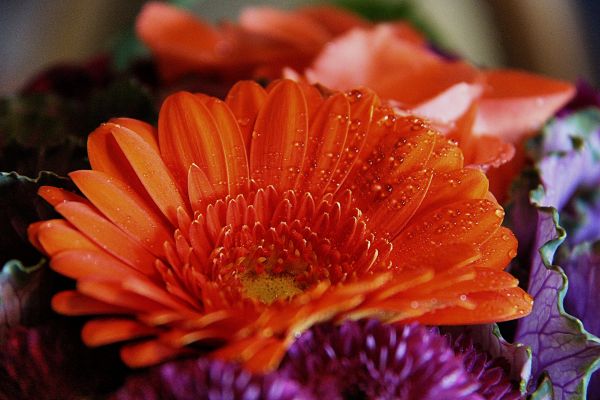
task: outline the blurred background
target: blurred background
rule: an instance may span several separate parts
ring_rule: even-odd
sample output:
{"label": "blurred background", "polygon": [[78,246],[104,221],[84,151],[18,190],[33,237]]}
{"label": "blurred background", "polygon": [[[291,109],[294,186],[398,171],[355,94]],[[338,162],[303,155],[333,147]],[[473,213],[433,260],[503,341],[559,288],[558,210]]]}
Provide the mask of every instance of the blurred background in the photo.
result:
{"label": "blurred background", "polygon": [[[600,2],[593,0],[420,0],[410,2],[415,13],[430,26],[443,46],[467,58],[478,65],[494,67],[501,66],[520,68],[568,80],[583,78],[598,86],[600,79],[598,68],[600,57],[600,28],[597,23],[600,18]],[[10,94],[20,88],[32,74],[59,61],[82,61],[125,40],[143,0],[0,0],[0,95]],[[290,0],[268,0],[256,1],[234,0],[177,0],[208,20],[236,19],[240,9],[246,5],[263,4],[289,8],[304,4],[325,2]],[[391,3],[405,3],[405,0],[382,0]]]}

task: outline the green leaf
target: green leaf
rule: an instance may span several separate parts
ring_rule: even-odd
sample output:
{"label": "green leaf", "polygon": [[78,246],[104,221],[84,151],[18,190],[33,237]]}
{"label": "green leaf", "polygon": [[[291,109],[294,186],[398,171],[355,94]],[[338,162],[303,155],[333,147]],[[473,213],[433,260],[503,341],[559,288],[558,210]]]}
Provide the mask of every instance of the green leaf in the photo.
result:
{"label": "green leaf", "polygon": [[554,400],[553,386],[551,381],[549,377],[544,374],[541,381],[538,385],[536,390],[528,398],[528,400]]}

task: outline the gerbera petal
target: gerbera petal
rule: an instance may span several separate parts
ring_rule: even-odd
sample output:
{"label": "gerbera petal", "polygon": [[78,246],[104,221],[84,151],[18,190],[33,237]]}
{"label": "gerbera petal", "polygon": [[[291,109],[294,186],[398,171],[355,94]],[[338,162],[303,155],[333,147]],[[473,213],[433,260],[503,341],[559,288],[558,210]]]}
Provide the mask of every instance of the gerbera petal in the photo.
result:
{"label": "gerbera petal", "polygon": [[89,277],[101,278],[108,280],[121,280],[125,276],[136,273],[127,265],[122,263],[105,253],[94,250],[83,250],[75,249],[63,251],[53,257],[50,263],[52,269],[64,275],[74,279]]}
{"label": "gerbera petal", "polygon": [[117,143],[112,134],[112,130],[115,126],[109,123],[100,126],[88,136],[87,147],[89,160],[91,165],[94,170],[101,171],[130,184],[135,185],[136,180],[139,181],[136,175]]}
{"label": "gerbera petal", "polygon": [[241,193],[246,193],[248,189],[249,179],[248,162],[246,149],[240,128],[235,116],[226,104],[220,100],[206,96],[205,100],[205,104],[212,115],[215,121],[219,131],[226,162],[228,179],[229,194],[234,195]]}
{"label": "gerbera petal", "polygon": [[378,104],[379,100],[373,91],[365,88],[360,89],[356,89],[346,93],[346,96],[350,104],[350,122],[343,152],[335,170],[332,174],[330,183],[327,187],[327,191],[334,192],[338,190],[352,169],[353,166],[358,159],[368,136],[375,106]]}
{"label": "gerbera petal", "polygon": [[123,289],[118,281],[112,281],[93,279],[88,279],[84,280],[78,280],[77,286],[77,290],[83,294],[95,300],[115,306],[119,308],[128,309],[130,314],[131,312],[148,313],[158,312],[169,309],[162,304],[127,290]]}
{"label": "gerbera petal", "polygon": [[333,173],[337,168],[338,163],[343,153],[350,122],[350,104],[343,94],[339,93],[328,98],[319,110],[312,122],[310,127],[306,153],[307,157],[304,167],[301,180],[302,188],[307,191],[313,188],[322,188],[313,194],[319,195],[327,186]]}
{"label": "gerbera petal", "polygon": [[[156,256],[160,256],[164,253],[162,243],[171,240],[172,236],[168,228],[168,224],[159,213],[160,211],[156,210],[127,185],[117,179],[113,179],[100,171],[77,171],[69,174],[77,186],[107,218],[138,241]],[[119,207],[113,206],[118,202]]]}
{"label": "gerbera petal", "polygon": [[65,202],[56,206],[56,210],[68,220],[74,226],[100,247],[117,258],[141,272],[150,275],[155,273],[153,264],[155,257],[137,242],[130,237],[91,208],[83,203],[71,202]]}
{"label": "gerbera petal", "polygon": [[244,366],[250,371],[258,372],[262,373],[272,371],[278,366],[280,361],[283,357],[289,345],[284,341],[276,339],[270,339],[261,349],[261,350],[245,361]]}
{"label": "gerbera petal", "polygon": [[43,253],[45,251],[42,245],[39,240],[39,233],[40,227],[47,221],[38,221],[33,223],[27,227],[27,237],[30,243],[39,251]]}
{"label": "gerbera petal", "polygon": [[129,367],[136,368],[150,366],[174,357],[185,352],[185,351],[180,348],[174,348],[166,345],[157,339],[143,342],[127,345],[121,349],[121,358]]}
{"label": "gerbera petal", "polygon": [[41,186],[37,193],[55,208],[59,204],[66,201],[78,202],[90,205],[90,203],[88,200],[72,192],[59,188],[48,186]]}
{"label": "gerbera petal", "polygon": [[413,221],[393,242],[394,246],[392,258],[398,267],[409,267],[416,264],[429,265],[435,268],[439,268],[439,259],[444,258],[444,269],[453,266],[463,266],[478,260],[481,256],[480,244],[484,242],[498,230],[504,214],[497,204],[487,200],[469,200],[455,203],[432,212]]}
{"label": "gerbera petal", "polygon": [[492,321],[502,321],[514,318],[515,315],[523,315],[530,312],[533,300],[523,289],[517,287],[495,291],[479,292],[466,295],[466,300],[473,304],[472,308],[466,308],[454,306],[437,310],[420,317],[417,320],[422,323],[427,324],[453,325],[460,324],[477,324],[488,323]]}
{"label": "gerbera petal", "polygon": [[523,72],[510,70],[491,70],[485,72],[486,89],[479,107],[474,129],[475,133],[492,135],[501,137],[510,142],[517,143],[522,135],[537,129],[575,94],[575,88],[571,84]]}
{"label": "gerbera petal", "polygon": [[98,319],[87,322],[84,326],[82,332],[82,338],[85,344],[93,347],[146,336],[158,333],[157,329],[140,323],[136,321],[127,319],[108,318],[106,319]]}
{"label": "gerbera petal", "polygon": [[[440,208],[412,222],[393,242],[395,247],[394,251],[408,256],[426,252],[437,252],[435,247],[444,247],[444,251],[448,251],[447,246],[461,243],[467,245],[474,243],[477,247],[498,230],[504,216],[504,212],[500,206],[488,200],[479,199],[462,201]],[[444,255],[437,253],[441,258]]]}
{"label": "gerbera petal", "polygon": [[67,315],[75,316],[95,314],[129,314],[131,310],[125,307],[119,307],[87,296],[77,291],[73,290],[71,291],[64,291],[57,294],[52,298],[52,308],[58,312]]}
{"label": "gerbera petal", "polygon": [[490,238],[481,245],[481,258],[472,265],[474,267],[479,267],[497,269],[504,269],[517,254],[517,240],[514,234],[507,227],[500,227]]}
{"label": "gerbera petal", "polygon": [[441,173],[462,169],[464,164],[464,158],[461,150],[456,144],[449,140],[442,138],[438,138],[436,142],[430,157],[427,162],[427,167],[436,170],[436,172]]}
{"label": "gerbera petal", "polygon": [[[406,225],[420,207],[428,192],[434,174],[431,170],[421,170],[404,176],[399,179],[399,183],[395,184],[388,184],[372,183],[371,190],[370,207],[364,207],[366,217],[374,227],[373,232],[380,234],[385,238],[393,239]],[[390,218],[391,212],[395,216]]]}
{"label": "gerbera petal", "polygon": [[[424,198],[432,176],[432,170],[425,169],[437,139],[437,135],[420,125],[419,119],[411,127],[403,123],[387,135],[379,137],[379,142],[369,144],[370,149],[355,165],[349,176],[348,181],[351,185],[343,185],[344,188],[352,190],[356,199],[358,207],[365,212],[369,212],[372,207],[378,208],[381,201],[389,201],[396,200],[395,204],[401,206],[397,201],[398,192],[404,190],[414,191],[416,197],[420,199],[417,207]],[[420,133],[421,129],[426,132]]]}
{"label": "gerbera petal", "polygon": [[158,153],[142,139],[129,130],[124,128],[112,132],[123,152],[150,196],[169,221],[175,226],[177,225],[177,209],[180,207],[187,211],[188,208],[181,195],[178,187],[169,170]]}
{"label": "gerbera petal", "polygon": [[32,230],[30,234],[35,235],[41,246],[48,255],[52,256],[64,250],[73,249],[100,250],[100,248],[83,235],[65,220],[48,220],[37,224],[35,234]]}
{"label": "gerbera petal", "polygon": [[189,169],[188,176],[188,194],[190,203],[193,211],[197,211],[204,212],[207,205],[218,198],[218,192],[213,187],[210,181],[204,172],[196,165],[192,164]]}
{"label": "gerbera petal", "polygon": [[186,315],[192,314],[190,307],[172,296],[164,289],[155,284],[149,280],[139,276],[130,275],[123,278],[121,282],[122,288],[129,291],[130,293],[134,293],[152,300]]}
{"label": "gerbera petal", "polygon": [[422,203],[419,211],[419,215],[425,214],[443,205],[453,201],[484,198],[488,191],[489,184],[483,172],[478,169],[457,169],[449,172],[435,174],[433,178],[426,197]]}
{"label": "gerbera petal", "polygon": [[436,296],[442,295],[449,298],[458,297],[471,293],[514,288],[518,286],[518,280],[511,275],[501,270],[475,267],[476,268],[464,268],[446,273],[439,274],[437,278],[429,283],[409,289],[401,295],[413,298],[417,298],[422,295],[429,294]]}
{"label": "gerbera petal", "polygon": [[258,112],[262,107],[267,97],[266,91],[254,81],[240,81],[233,86],[228,93],[225,101],[235,116],[239,125],[244,143],[248,152],[250,149],[251,137],[255,122]]}
{"label": "gerbera petal", "polygon": [[298,84],[287,80],[282,80],[275,85],[266,100],[257,117],[253,132],[250,153],[250,169],[252,178],[260,188],[273,185],[284,190],[295,186],[303,166],[308,132],[308,121],[306,101]]}
{"label": "gerbera petal", "polygon": [[304,81],[305,80],[296,81],[302,91],[306,101],[308,113],[309,121],[313,121],[317,112],[321,107],[325,100],[321,92],[315,85],[311,85]]}
{"label": "gerbera petal", "polygon": [[135,132],[151,146],[154,150],[159,151],[158,142],[158,138],[157,129],[153,126],[146,122],[131,118],[122,118],[114,118],[109,121],[110,124],[112,124],[123,127]]}
{"label": "gerbera petal", "polygon": [[174,176],[180,187],[187,188],[186,182],[189,166],[193,163],[199,166],[206,174],[220,195],[225,195],[228,189],[227,185],[228,179],[227,166],[221,138],[216,124],[210,112],[204,104],[201,98],[185,92],[180,92],[170,96],[164,101],[159,114],[159,143],[162,156],[170,170],[175,172]]}
{"label": "gerbera petal", "polygon": [[89,135],[87,143],[88,156],[92,167],[95,170],[104,172],[111,176],[126,182],[138,192],[141,196],[148,197],[142,185],[127,159],[121,150],[112,134],[113,130],[123,127],[128,129],[138,135],[158,152],[155,129],[148,124],[133,119],[123,118],[117,118],[108,123],[102,125]]}

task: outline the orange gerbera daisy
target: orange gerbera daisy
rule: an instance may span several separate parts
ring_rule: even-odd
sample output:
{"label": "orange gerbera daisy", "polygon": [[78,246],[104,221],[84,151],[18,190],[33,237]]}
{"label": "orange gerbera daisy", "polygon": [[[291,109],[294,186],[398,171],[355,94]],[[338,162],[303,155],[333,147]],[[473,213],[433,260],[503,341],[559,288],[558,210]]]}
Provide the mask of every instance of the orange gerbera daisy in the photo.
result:
{"label": "orange gerbera daisy", "polygon": [[85,324],[82,339],[92,346],[124,341],[121,356],[129,366],[145,366],[188,352],[209,351],[215,357],[241,361],[251,370],[267,370],[276,367],[293,337],[317,322],[374,316],[386,321],[418,321],[428,324],[468,324],[507,320],[527,315],[533,301],[503,269],[515,254],[516,241],[511,231],[501,226],[504,212],[489,193],[487,178],[478,170],[464,168],[461,150],[414,117],[397,115],[367,89],[325,94],[313,87],[281,79],[265,90],[254,82],[241,82],[232,88],[225,102],[201,94],[177,93],[167,98],[160,112],[158,131],[141,121],[119,118],[100,126],[87,140],[92,170],[74,171],[70,176],[85,197],[51,187],[42,187],[39,193],[65,218],[34,223],[29,230],[31,241],[51,257],[51,268],[77,281],[77,289],[58,293],[53,300],[54,310],[67,315],[99,315]]}

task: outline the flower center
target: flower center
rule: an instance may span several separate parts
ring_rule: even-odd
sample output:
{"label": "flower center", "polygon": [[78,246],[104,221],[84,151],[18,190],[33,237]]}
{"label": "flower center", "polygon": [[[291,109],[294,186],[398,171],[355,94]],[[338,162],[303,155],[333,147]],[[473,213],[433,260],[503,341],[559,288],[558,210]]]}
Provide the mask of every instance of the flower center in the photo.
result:
{"label": "flower center", "polygon": [[293,275],[250,274],[243,274],[240,279],[246,296],[260,301],[266,304],[270,304],[279,299],[288,299],[304,291],[299,287]]}
{"label": "flower center", "polygon": [[[217,285],[223,296],[253,299],[265,304],[289,299],[324,281],[335,284],[368,272],[378,259],[380,244],[368,230],[360,211],[353,206],[349,192],[337,201],[329,194],[316,201],[310,193],[297,194],[292,190],[280,194],[271,186],[246,196],[242,195],[217,201],[208,206],[204,214],[197,214],[189,229],[190,255],[188,265],[194,270],[202,274],[202,279]],[[185,280],[186,292],[198,293],[197,285],[206,285],[198,278]],[[176,249],[180,255],[186,252],[184,245]]]}

